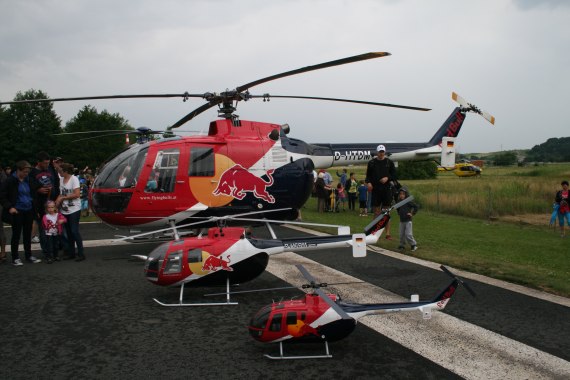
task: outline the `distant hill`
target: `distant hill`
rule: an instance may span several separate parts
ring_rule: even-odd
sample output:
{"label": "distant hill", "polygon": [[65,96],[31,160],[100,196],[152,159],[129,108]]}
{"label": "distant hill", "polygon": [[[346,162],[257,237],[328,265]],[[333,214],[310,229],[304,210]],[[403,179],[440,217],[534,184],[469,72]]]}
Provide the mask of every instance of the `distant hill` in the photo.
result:
{"label": "distant hill", "polygon": [[536,145],[528,151],[525,160],[527,162],[570,162],[570,137],[563,137],[561,138],[551,138],[539,145]]}
{"label": "distant hill", "polygon": [[457,159],[482,160],[489,162],[494,162],[499,158],[506,155],[511,158],[516,157],[516,162],[570,162],[570,137],[563,137],[561,138],[551,138],[542,144],[536,145],[530,149],[518,149],[499,152],[479,153],[474,153],[460,154]]}

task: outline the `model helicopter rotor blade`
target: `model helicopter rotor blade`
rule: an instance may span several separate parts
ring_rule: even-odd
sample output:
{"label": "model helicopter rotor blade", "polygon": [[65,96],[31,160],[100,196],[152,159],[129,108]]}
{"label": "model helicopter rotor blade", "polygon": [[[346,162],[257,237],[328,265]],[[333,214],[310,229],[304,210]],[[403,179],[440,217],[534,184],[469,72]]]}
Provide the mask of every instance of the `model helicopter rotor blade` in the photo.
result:
{"label": "model helicopter rotor blade", "polygon": [[112,95],[96,96],[80,97],[58,98],[37,99],[21,100],[4,102],[0,102],[0,105],[25,104],[35,103],[50,102],[75,101],[84,100],[94,100],[117,99],[129,99],[152,98],[167,98],[180,97],[184,99],[192,97],[199,98],[203,98],[205,94],[194,94],[184,93],[182,94],[144,94],[122,95]]}
{"label": "model helicopter rotor blade", "polygon": [[251,98],[262,98],[268,101],[272,98],[283,98],[300,99],[317,100],[332,101],[353,103],[360,104],[380,106],[412,110],[425,111],[429,111],[432,109],[428,108],[411,106],[399,105],[387,103],[382,103],[376,102],[355,100],[349,99],[334,98],[324,97],[302,96],[273,95],[267,94],[262,95],[250,95]]}
{"label": "model helicopter rotor blade", "polygon": [[253,81],[244,85],[237,87],[235,91],[241,92],[257,85],[285,77],[299,74],[307,72],[326,68],[334,66],[342,65],[360,61],[378,58],[391,55],[389,52],[370,52],[350,57],[340,59],[319,64],[308,66],[274,75]]}
{"label": "model helicopter rotor blade", "polygon": [[308,284],[304,284],[300,287],[296,286],[289,286],[269,288],[248,290],[232,292],[227,293],[227,292],[204,294],[204,296],[214,296],[230,294],[232,295],[235,294],[251,293],[260,292],[272,291],[294,289],[305,289],[319,287],[327,287],[337,285],[343,285],[364,283],[364,281],[352,281],[350,282],[326,283],[312,284],[314,285]]}
{"label": "model helicopter rotor blade", "polygon": [[285,211],[291,210],[291,208],[279,208],[281,209],[267,210],[257,211],[238,214],[219,217],[211,217],[204,220],[185,224],[174,227],[169,227],[165,228],[142,233],[137,235],[125,236],[119,237],[118,239],[114,239],[114,241],[120,241],[132,239],[175,229],[178,229],[196,225],[198,225],[215,222],[219,221],[232,220],[241,216],[263,213],[267,213]]}
{"label": "model helicopter rotor blade", "polygon": [[469,284],[465,282],[454,274],[448,269],[444,266],[442,265],[440,266],[441,270],[451,277],[457,280],[460,284],[464,286],[467,291],[474,297],[476,297],[476,294],[469,285]]}
{"label": "model helicopter rotor blade", "polygon": [[307,287],[313,288],[314,292],[317,294],[328,304],[344,319],[354,319],[348,315],[338,304],[329,298],[327,294],[320,289],[319,285],[313,276],[305,269],[303,265],[297,263],[296,267],[301,273],[310,283]]}

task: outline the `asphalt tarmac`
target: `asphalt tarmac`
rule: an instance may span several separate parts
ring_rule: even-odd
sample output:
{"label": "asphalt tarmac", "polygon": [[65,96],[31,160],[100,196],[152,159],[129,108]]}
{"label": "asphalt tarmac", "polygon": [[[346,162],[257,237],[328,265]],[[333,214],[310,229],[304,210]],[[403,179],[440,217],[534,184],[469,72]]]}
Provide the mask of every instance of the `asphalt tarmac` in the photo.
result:
{"label": "asphalt tarmac", "polygon": [[[157,243],[152,243],[111,246],[97,246],[86,249],[87,260],[82,262],[64,261],[51,264],[26,264],[22,267],[0,264],[0,327],[0,379],[63,379],[67,378],[96,379],[106,378],[133,379],[158,378],[249,379],[302,377],[318,379],[347,379],[410,378],[435,379],[460,378],[452,372],[361,324],[347,339],[329,344],[333,359],[271,361],[262,356],[266,353],[278,354],[278,346],[259,343],[250,338],[246,327],[250,319],[259,308],[275,299],[287,298],[300,294],[297,290],[235,296],[236,306],[165,308],[153,303],[152,298],[176,303],[179,289],[157,287],[143,278],[143,262],[130,260],[130,254],[147,254]],[[475,300],[461,290],[444,311],[449,314],[564,359],[570,361],[570,308],[481,283],[470,281],[478,296]],[[349,249],[303,253],[306,257],[406,297],[419,291],[427,296],[435,293],[448,279],[442,272],[375,253],[364,259],[352,259]],[[111,239],[116,232],[101,224],[81,224],[84,240]],[[243,287],[253,289],[286,286],[286,282],[266,272]],[[285,345],[286,352],[312,354],[324,352],[323,345]],[[186,291],[186,300],[201,299],[200,295],[224,289],[197,288]],[[279,237],[300,236],[300,232],[278,228]],[[265,231],[256,231],[260,237]]]}

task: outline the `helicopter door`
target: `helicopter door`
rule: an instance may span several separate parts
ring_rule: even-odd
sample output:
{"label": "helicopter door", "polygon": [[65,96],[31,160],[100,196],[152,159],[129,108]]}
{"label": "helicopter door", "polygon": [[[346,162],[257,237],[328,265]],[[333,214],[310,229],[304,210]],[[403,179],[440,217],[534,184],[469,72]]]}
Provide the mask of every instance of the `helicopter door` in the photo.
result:
{"label": "helicopter door", "polygon": [[140,199],[143,203],[140,207],[147,209],[151,209],[159,215],[172,215],[173,211],[177,211],[179,200],[184,198],[184,191],[179,179],[179,164],[181,160],[180,148],[165,148],[157,149],[155,157],[151,152],[147,166],[142,174],[140,183],[137,188]]}

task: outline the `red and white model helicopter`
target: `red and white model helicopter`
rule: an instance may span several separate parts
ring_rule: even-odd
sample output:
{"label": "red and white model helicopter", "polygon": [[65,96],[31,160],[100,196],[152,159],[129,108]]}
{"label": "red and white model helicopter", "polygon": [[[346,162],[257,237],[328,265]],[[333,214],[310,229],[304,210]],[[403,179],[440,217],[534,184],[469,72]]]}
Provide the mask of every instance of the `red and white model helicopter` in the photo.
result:
{"label": "red and white model helicopter", "polygon": [[[11,104],[99,99],[154,98],[180,97],[185,101],[191,98],[203,98],[206,102],[169,127],[169,131],[179,127],[210,108],[217,106],[221,120],[212,121],[206,136],[173,137],[150,141],[147,136],[157,133],[147,128],[141,128],[133,132],[143,136],[139,143],[131,145],[107,161],[101,168],[90,191],[91,207],[99,218],[113,226],[150,229],[186,223],[190,217],[216,217],[262,210],[285,210],[272,215],[274,219],[293,220],[298,216],[298,211],[310,196],[313,184],[313,170],[338,165],[365,164],[373,155],[379,142],[387,145],[393,160],[425,160],[440,153],[449,159],[451,150],[445,143],[446,153],[442,152],[442,138],[457,136],[467,112],[482,112],[468,103],[455,109],[434,136],[427,143],[408,143],[390,144],[380,140],[362,144],[310,144],[287,136],[289,125],[240,120],[234,112],[238,102],[254,99],[289,98],[333,101],[427,111],[427,108],[346,99],[279,95],[251,95],[249,89],[265,82],[311,71],[391,55],[385,52],[372,52],[306,67],[263,78],[221,93],[124,95],[25,100],[0,103]],[[115,133],[125,135],[124,130]]]}
{"label": "red and white model helicopter", "polygon": [[[265,271],[270,256],[292,250],[299,252],[344,247],[352,247],[354,257],[366,257],[366,245],[377,242],[390,218],[390,211],[410,201],[414,197],[408,197],[377,217],[359,234],[350,234],[349,228],[340,226],[338,235],[277,239],[269,226],[274,239],[259,239],[252,236],[245,227],[211,227],[205,236],[181,238],[177,235],[175,240],[161,244],[147,256],[135,255],[145,260],[144,272],[147,280],[159,286],[180,287],[179,303],[165,303],[153,299],[162,306],[188,306],[233,305],[238,303],[230,301],[230,285],[239,284],[252,280]],[[183,302],[184,289],[187,284],[193,287],[226,285],[226,298],[226,302],[188,303]],[[232,217],[233,220],[244,222],[252,221],[261,222],[282,222],[274,220],[261,220],[242,217]],[[154,231],[133,236],[125,237],[120,240],[128,240],[158,232]],[[314,223],[290,222],[291,224],[314,225]],[[195,222],[194,225],[204,222]]]}
{"label": "red and white model helicopter", "polygon": [[[329,285],[318,283],[308,271],[301,265],[295,265],[309,282],[304,288],[312,289],[313,293],[306,294],[303,299],[275,302],[260,309],[251,320],[248,328],[251,336],[256,340],[266,343],[279,343],[280,356],[264,355],[271,359],[294,359],[331,358],[328,342],[342,339],[349,335],[355,329],[358,319],[368,315],[419,310],[422,314],[424,319],[429,319],[433,310],[443,310],[454,294],[460,282],[474,297],[475,294],[469,286],[442,265],[441,269],[453,278],[451,282],[430,300],[420,301],[417,295],[412,295],[411,302],[370,304],[358,304],[342,302],[337,294],[327,294],[320,289]],[[305,342],[325,342],[326,355],[304,356],[285,356],[283,350],[283,342],[290,340]]]}

